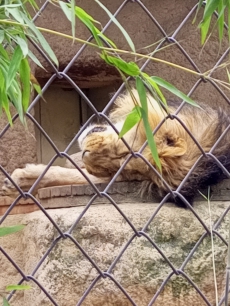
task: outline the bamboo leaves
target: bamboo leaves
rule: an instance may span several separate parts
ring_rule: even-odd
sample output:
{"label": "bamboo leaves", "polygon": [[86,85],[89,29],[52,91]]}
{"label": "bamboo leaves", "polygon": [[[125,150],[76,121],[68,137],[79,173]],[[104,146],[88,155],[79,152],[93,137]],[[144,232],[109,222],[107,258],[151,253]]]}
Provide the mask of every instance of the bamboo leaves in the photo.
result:
{"label": "bamboo leaves", "polygon": [[[37,57],[29,50],[27,38],[28,37],[35,43],[39,44],[50,59],[57,65],[59,64],[53,51],[44,37],[31,20],[29,15],[25,6],[28,1],[33,8],[37,8],[36,3],[32,0],[28,0],[24,2],[20,0],[10,0],[4,5],[0,5],[0,81],[0,111],[4,110],[7,116],[9,122],[12,126],[12,119],[10,109],[10,105],[11,103],[18,113],[20,119],[24,124],[25,122],[24,114],[29,106],[30,96],[33,87],[39,93],[41,93],[41,88],[36,82],[35,86],[31,80],[35,78],[31,75],[28,57],[34,61],[38,66],[43,67]],[[10,21],[8,24],[1,23],[1,19]]]}
{"label": "bamboo leaves", "polygon": [[151,78],[155,83],[161,87],[165,88],[166,89],[172,93],[176,96],[188,103],[194,106],[198,107],[200,106],[189,97],[185,94],[179,90],[174,86],[170,83],[161,78],[156,76],[152,76]]}
{"label": "bamboo leaves", "polygon": [[106,63],[115,67],[127,75],[132,76],[137,76],[140,74],[140,70],[138,66],[133,62],[127,62],[118,57],[107,55],[105,52],[101,54],[101,58],[105,60]]}
{"label": "bamboo leaves", "polygon": [[156,144],[154,140],[151,127],[149,123],[148,116],[148,107],[146,91],[143,80],[139,77],[137,77],[136,80],[136,86],[138,93],[141,105],[140,111],[142,116],[144,126],[149,147],[150,147],[154,161],[155,161],[156,165],[161,172],[161,165],[157,150]]}
{"label": "bamboo leaves", "polygon": [[14,225],[16,226],[0,227],[0,237],[1,237],[11,234],[21,231],[25,226],[23,225]]}
{"label": "bamboo leaves", "polygon": [[214,28],[217,26],[219,35],[219,39],[220,43],[222,42],[225,23],[225,19],[224,17],[227,11],[228,19],[228,35],[230,39],[230,4],[229,0],[208,0],[204,3],[203,0],[200,0],[197,8],[197,12],[201,9],[202,5],[205,4],[205,6],[202,20],[199,24],[199,27],[201,31],[201,42],[203,45],[208,38],[208,34],[210,31],[212,16],[216,13],[218,17],[212,29],[211,28],[211,32],[212,34]]}

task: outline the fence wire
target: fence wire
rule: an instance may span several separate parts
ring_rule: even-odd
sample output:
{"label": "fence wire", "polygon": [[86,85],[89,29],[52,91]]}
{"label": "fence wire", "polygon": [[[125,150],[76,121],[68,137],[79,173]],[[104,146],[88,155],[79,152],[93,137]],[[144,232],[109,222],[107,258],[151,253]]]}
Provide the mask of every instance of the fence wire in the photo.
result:
{"label": "fence wire", "polygon": [[[52,305],[59,305],[49,291],[38,280],[35,276],[44,262],[60,241],[64,239],[69,239],[97,271],[97,277],[93,280],[76,305],[79,306],[85,301],[88,295],[97,283],[103,279],[109,279],[124,295],[130,303],[132,305],[138,306],[134,300],[120,283],[116,279],[113,273],[114,269],[125,252],[130,246],[135,239],[141,239],[145,238],[162,257],[169,267],[170,271],[155,294],[149,302],[148,306],[154,305],[158,297],[167,285],[173,276],[179,276],[185,279],[195,290],[206,305],[212,305],[205,295],[185,270],[188,263],[192,260],[195,253],[206,237],[210,236],[210,230],[194,209],[180,193],[181,189],[199,161],[199,159],[184,179],[176,190],[171,190],[166,181],[164,183],[167,187],[169,192],[162,200],[155,211],[140,230],[136,228],[113,198],[108,192],[109,188],[113,185],[117,177],[131,159],[137,157],[141,158],[147,163],[142,154],[144,146],[138,152],[134,152],[129,148],[131,153],[129,157],[103,191],[99,191],[98,187],[88,178],[87,179],[94,190],[94,194],[79,216],[67,231],[63,231],[58,224],[43,207],[37,198],[32,195],[33,191],[39,183],[42,178],[58,157],[69,159],[76,167],[80,172],[80,169],[74,162],[68,152],[71,147],[79,137],[82,132],[90,123],[94,117],[101,118],[114,127],[108,116],[108,110],[113,106],[114,102],[125,86],[123,83],[102,111],[99,113],[90,100],[67,73],[82,54],[85,49],[89,48],[85,43],[77,52],[65,68],[62,70],[57,69],[37,45],[35,47],[45,59],[48,63],[53,73],[42,89],[42,94],[58,79],[64,79],[82,98],[91,109],[94,115],[85,123],[63,152],[60,152],[58,148],[36,119],[30,114],[41,97],[39,95],[33,100],[26,114],[28,119],[36,126],[55,151],[55,155],[50,161],[42,174],[33,185],[28,192],[23,192],[20,187],[15,185],[19,192],[19,196],[14,201],[4,215],[2,216],[0,224],[6,219],[10,212],[22,198],[31,198],[49,220],[57,231],[58,235],[49,247],[45,253],[36,264],[30,274],[26,274],[6,251],[0,245],[0,249],[3,254],[21,275],[21,279],[19,283],[28,282],[36,284],[44,293]],[[130,227],[133,233],[105,272],[103,271],[91,257],[87,253],[79,241],[74,237],[73,233],[88,210],[93,204],[98,197],[105,197],[120,214]],[[148,227],[157,215],[169,198],[171,194],[179,196],[185,203],[203,227],[203,234],[187,255],[183,262],[179,267],[174,265],[167,257],[165,253],[149,235],[147,232]],[[171,45],[178,50],[183,57],[187,59],[195,71],[200,72],[199,64],[195,62],[177,38],[180,31],[187,23],[197,8],[197,4],[194,0],[194,6],[187,14],[173,33],[169,36],[164,28],[164,25],[159,23],[156,16],[145,6],[144,1],[138,0],[125,0],[120,6],[114,14],[114,17],[118,17],[127,4],[138,5],[142,10],[142,14],[146,15],[150,18],[153,25],[160,31],[162,38],[159,43],[155,47],[152,54],[159,50],[164,46]],[[191,96],[199,86],[205,82],[209,82],[225,100],[228,105],[230,101],[226,94],[215,81],[211,80],[206,81],[201,76],[194,84],[190,84],[190,90],[187,95]],[[228,243],[218,230],[222,222],[228,213],[230,208],[229,206],[215,223],[212,229],[212,232],[216,239],[220,239],[227,247]],[[218,66],[226,60],[229,53],[228,46],[222,56],[220,56],[215,64],[209,72],[209,76],[212,76]],[[203,149],[187,128],[184,126],[200,150],[201,154],[215,159],[213,152],[214,148],[218,145],[218,141],[210,152],[205,153]],[[226,291],[218,301],[218,306],[222,305],[227,302],[229,287],[229,280],[227,276],[226,281]],[[34,23],[40,17],[42,12],[51,4],[46,0],[34,18]],[[178,116],[179,113],[184,104],[183,100],[180,106],[170,119],[178,120],[183,125]],[[6,134],[10,127],[7,124],[0,134],[1,139]],[[146,60],[141,67],[143,72],[151,60]],[[111,25],[112,21],[111,20],[103,27],[103,32],[107,30]],[[217,159],[216,161],[229,177],[229,173]],[[5,169],[1,166],[1,172],[10,179],[10,177]],[[15,292],[11,292],[7,299],[10,301]],[[18,115],[14,115],[13,121],[18,120]],[[158,175],[157,171],[149,164],[148,165]],[[88,41],[94,39],[89,36]],[[161,127],[159,125],[156,130]]]}

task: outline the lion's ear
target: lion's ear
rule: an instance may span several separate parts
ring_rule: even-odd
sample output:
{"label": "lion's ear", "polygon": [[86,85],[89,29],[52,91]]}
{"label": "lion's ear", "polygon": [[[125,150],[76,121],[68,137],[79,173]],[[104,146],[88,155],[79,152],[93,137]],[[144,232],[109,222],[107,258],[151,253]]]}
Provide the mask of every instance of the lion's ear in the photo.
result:
{"label": "lion's ear", "polygon": [[178,136],[171,133],[167,133],[164,138],[163,144],[164,142],[164,144],[161,151],[159,153],[161,157],[179,157],[185,154],[187,150],[187,146],[186,141],[182,138],[178,137]]}

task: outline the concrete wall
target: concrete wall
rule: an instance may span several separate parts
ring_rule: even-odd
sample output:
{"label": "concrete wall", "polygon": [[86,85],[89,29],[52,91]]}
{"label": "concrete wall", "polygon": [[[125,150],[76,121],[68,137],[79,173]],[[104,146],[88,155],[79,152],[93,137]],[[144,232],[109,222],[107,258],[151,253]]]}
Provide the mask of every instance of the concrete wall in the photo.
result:
{"label": "concrete wall", "polygon": [[[119,21],[126,29],[133,41],[139,53],[147,54],[155,49],[156,43],[160,41],[163,37],[159,30],[152,21],[137,3],[130,1],[126,5],[120,12],[117,17]],[[215,32],[203,49],[200,43],[200,33],[196,24],[192,24],[195,14],[192,15],[179,32],[176,38],[185,50],[195,62],[201,71],[204,72],[212,68],[218,59],[226,49],[227,45],[226,41],[222,42],[221,49]],[[79,86],[85,88],[99,87],[117,81],[119,77],[115,69],[107,65],[102,61],[94,48],[87,47],[78,59],[74,61],[68,73]],[[188,0],[185,5],[184,0],[174,1],[155,1],[147,0],[143,2],[157,20],[162,26],[168,35],[171,35],[187,15],[196,3],[196,0]],[[156,75],[164,78],[186,93],[191,89],[198,77],[160,63],[152,62],[147,66],[146,71],[152,75]],[[45,35],[56,53],[60,63],[60,68],[63,69],[67,65],[82,45],[76,41],[73,45],[71,40],[56,36]],[[47,27],[53,30],[60,31],[67,34],[71,34],[71,28],[67,19],[60,13],[60,9],[49,4],[35,24]],[[175,44],[170,45],[166,44],[155,56],[168,61],[174,63],[193,69],[191,65]],[[79,1],[78,5],[84,9],[103,25],[105,25],[109,19],[107,15],[93,0],[87,1]],[[193,95],[194,99],[216,105],[216,100],[217,92],[213,87],[206,83],[200,86]],[[130,49],[119,29],[113,23],[104,33],[115,42],[120,49]],[[81,23],[77,21],[76,26],[76,36],[82,39],[87,39],[89,35],[88,30]],[[45,61],[42,61],[49,73],[37,67],[36,74],[39,79],[46,80],[52,73],[52,71]],[[113,14],[123,1],[117,1],[107,0],[103,2]],[[214,75],[222,78],[226,75],[225,71],[218,70]],[[63,80],[57,80],[57,83],[68,84]],[[201,14],[199,14],[197,20],[201,20]],[[222,98],[218,96],[218,101],[222,102]],[[143,61],[138,61],[139,65],[143,64]],[[131,56],[125,58],[134,59]],[[169,97],[172,95],[165,93]],[[147,46],[149,48],[141,49]]]}
{"label": "concrete wall", "polygon": [[[74,90],[70,89],[64,89],[57,87],[53,87],[48,89],[44,95],[44,100],[40,99],[39,103],[36,105],[35,112],[35,117],[40,123],[42,127],[55,144],[59,151],[64,151],[64,150],[73,138],[80,127],[79,115],[80,111],[80,105],[79,96]],[[55,153],[55,151],[46,138],[44,134],[37,129],[36,133],[37,145],[37,150],[38,162],[44,163],[48,163]],[[59,164],[64,164],[64,159],[59,159],[55,162]],[[78,149],[75,145],[69,153],[73,153]]]}
{"label": "concrete wall", "polygon": [[[27,119],[27,127],[23,126],[19,120],[17,120],[12,127],[11,126],[1,138],[0,136],[0,165],[6,170],[10,173],[17,167],[23,167],[27,163],[32,163],[36,161],[36,140],[34,134],[34,128],[32,123]],[[6,117],[3,113],[0,118],[0,131],[2,132],[7,125],[7,121]],[[4,175],[0,171],[0,186],[3,179],[4,179]],[[13,109],[11,113],[14,113]]]}

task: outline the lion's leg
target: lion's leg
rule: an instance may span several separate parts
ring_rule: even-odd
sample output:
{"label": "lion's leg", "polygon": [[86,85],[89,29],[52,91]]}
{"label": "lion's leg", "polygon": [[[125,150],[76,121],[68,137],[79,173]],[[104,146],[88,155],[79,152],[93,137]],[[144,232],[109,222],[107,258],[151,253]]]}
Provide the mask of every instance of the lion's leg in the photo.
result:
{"label": "lion's leg", "polygon": [[[76,169],[70,169],[57,166],[51,166],[46,173],[42,178],[39,183],[40,184],[36,187],[36,191],[39,188],[45,187],[78,184],[84,184],[88,183],[85,177]],[[17,169],[12,173],[11,177],[14,182],[24,191],[28,191],[37,179],[45,170],[47,166],[39,164],[39,165],[32,164],[28,164],[25,168],[21,169]],[[8,178],[4,179],[4,184],[2,188],[3,195],[14,195],[18,192],[14,186]],[[101,183],[110,180],[106,178],[101,179],[89,174],[86,169],[81,169],[88,179],[94,183]]]}

